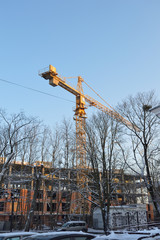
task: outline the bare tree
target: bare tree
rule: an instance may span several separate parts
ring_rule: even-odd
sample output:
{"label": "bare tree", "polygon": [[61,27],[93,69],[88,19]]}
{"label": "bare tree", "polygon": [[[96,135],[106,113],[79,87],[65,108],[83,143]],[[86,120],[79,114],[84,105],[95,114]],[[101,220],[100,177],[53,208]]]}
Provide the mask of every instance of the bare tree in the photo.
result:
{"label": "bare tree", "polygon": [[51,159],[52,165],[53,168],[58,167],[59,167],[60,164],[62,160],[61,147],[61,139],[60,130],[58,126],[56,126],[56,128],[54,130],[50,131],[49,136],[49,146],[48,150],[49,158]]}
{"label": "bare tree", "polygon": [[113,187],[112,185],[114,176],[113,175],[116,164],[115,160],[114,155],[115,144],[119,141],[120,137],[120,127],[118,123],[114,121],[107,115],[99,111],[98,115],[94,114],[91,119],[87,122],[85,130],[86,130],[86,148],[88,163],[92,170],[89,175],[89,181],[92,182],[92,186],[89,187],[88,192],[92,192],[92,202],[96,207],[96,205],[100,207],[102,214],[103,221],[104,225],[104,230],[107,235],[109,232],[109,211],[110,205],[112,198]]}
{"label": "bare tree", "polygon": [[34,169],[34,191],[33,198],[31,203],[31,207],[27,217],[27,220],[25,226],[25,231],[29,231],[30,230],[30,226],[32,222],[34,214],[35,207],[36,205],[36,201],[38,193],[39,188],[40,190],[41,182],[41,178],[43,165],[41,165],[41,168],[39,172],[35,166]]}
{"label": "bare tree", "polygon": [[34,118],[29,118],[25,116],[23,112],[16,114],[15,114],[8,116],[6,112],[2,110],[0,110],[0,156],[5,159],[5,163],[0,174],[0,184],[2,183],[8,166],[10,163],[14,158],[15,154],[18,159],[21,143],[26,140],[28,141],[30,140],[32,131],[36,128],[37,124],[37,123]]}
{"label": "bare tree", "polygon": [[158,103],[155,96],[155,93],[152,91],[147,93],[139,93],[134,97],[130,96],[125,100],[118,106],[118,111],[134,125],[132,126],[136,126],[140,129],[137,131],[135,127],[131,128],[126,131],[126,136],[130,140],[132,147],[132,153],[131,160],[128,164],[133,171],[140,174],[144,180],[149,194],[150,194],[153,203],[158,217],[160,217],[160,213],[159,198],[157,194],[155,183],[155,174],[159,159],[160,142],[159,141],[159,130],[160,130],[159,126],[160,120],[157,118],[148,111],[153,106],[157,105]]}
{"label": "bare tree", "polygon": [[74,132],[72,122],[68,120],[64,119],[61,125],[61,138],[62,146],[61,150],[63,155],[64,163],[64,167],[67,168],[74,167],[75,146],[74,143]]}
{"label": "bare tree", "polygon": [[50,157],[49,154],[49,150],[52,144],[50,142],[50,138],[51,130],[46,126],[42,126],[41,129],[39,136],[39,152],[40,154],[39,159],[42,163],[48,160],[48,161],[50,160],[49,157]]}
{"label": "bare tree", "polygon": [[39,141],[40,133],[41,133],[40,126],[39,127],[35,126],[37,127],[33,128],[31,134],[30,133],[30,138],[28,142],[28,155],[27,153],[28,160],[26,157],[26,161],[30,164],[32,164],[38,160],[39,160],[39,151],[40,153],[39,147],[40,139]]}

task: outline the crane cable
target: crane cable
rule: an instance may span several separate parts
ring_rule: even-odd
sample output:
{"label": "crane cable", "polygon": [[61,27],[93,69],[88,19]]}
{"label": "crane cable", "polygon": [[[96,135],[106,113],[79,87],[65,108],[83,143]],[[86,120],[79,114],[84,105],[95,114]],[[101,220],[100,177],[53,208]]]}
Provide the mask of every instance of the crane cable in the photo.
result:
{"label": "crane cable", "polygon": [[[86,84],[88,83],[84,81],[84,78],[83,81],[95,94],[103,101],[115,112],[118,114],[119,114],[111,105],[106,102],[106,100],[101,97],[91,86],[88,85],[90,84]],[[74,76],[72,77],[63,77],[64,80],[73,78],[77,78],[77,75],[76,77]]]}
{"label": "crane cable", "polygon": [[95,94],[100,98],[101,98],[101,100],[105,102],[113,111],[117,112],[114,108],[105,101],[97,92],[84,81],[84,78],[83,81]]}

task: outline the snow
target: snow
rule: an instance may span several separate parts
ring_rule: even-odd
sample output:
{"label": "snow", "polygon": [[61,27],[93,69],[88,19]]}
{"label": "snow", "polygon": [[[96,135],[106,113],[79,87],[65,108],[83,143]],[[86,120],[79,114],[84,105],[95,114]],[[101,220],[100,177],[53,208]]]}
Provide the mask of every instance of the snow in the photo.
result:
{"label": "snow", "polygon": [[34,235],[38,233],[36,232],[28,232],[22,231],[18,231],[16,232],[12,232],[4,233],[0,233],[0,238],[7,237],[24,236]]}
{"label": "snow", "polygon": [[[103,230],[98,230],[89,228],[88,231],[89,235],[90,234],[96,235],[95,236],[94,240],[138,240],[138,238],[143,237],[148,237],[154,235],[158,233],[160,234],[160,229],[156,228],[150,229],[152,230],[147,230],[132,232],[122,231],[124,232],[117,232],[111,231],[111,234],[107,236],[105,235]],[[79,233],[87,235],[83,232],[72,232],[68,231],[64,232],[54,232],[50,231],[48,232],[38,233],[39,236],[39,234],[42,236],[49,236],[53,234],[58,237],[58,236],[65,235],[63,234],[68,235],[72,233]],[[13,233],[8,233],[0,234],[0,235],[4,236],[5,235],[15,235],[13,234],[19,235],[32,234],[32,232],[11,232]],[[160,236],[158,236],[158,238],[152,238],[154,239],[160,239]],[[146,238],[146,240],[149,239],[147,240],[153,239],[151,238]],[[36,234],[36,232],[33,232],[33,234]]]}
{"label": "snow", "polygon": [[[112,231],[111,230],[111,234],[107,236],[106,235],[102,235],[103,231],[101,230],[98,231],[93,229],[89,229],[88,232],[93,233],[99,233],[95,235],[97,235],[97,237],[93,240],[108,240],[106,239],[115,240],[137,240],[138,238],[148,236],[148,237],[158,233],[160,234],[160,229],[156,228],[149,230],[137,231],[133,233],[134,232],[125,232],[125,231],[120,233]],[[147,240],[147,238],[145,239]]]}
{"label": "snow", "polygon": [[[152,230],[147,230],[132,232],[122,231],[124,232],[117,232],[111,231],[111,234],[107,236],[105,235],[103,230],[98,230],[89,228],[88,231],[89,234],[91,234],[95,235],[95,238],[93,240],[128,240],[138,240],[138,238],[142,237],[148,237],[154,235],[158,233],[160,234],[160,229],[156,228],[150,229]],[[73,233],[77,233],[79,232],[64,231],[66,232],[48,232],[42,233],[39,235],[44,236],[48,236],[54,233],[54,236],[60,236],[65,234],[66,235]],[[86,233],[82,232],[80,232],[79,233],[83,234],[87,234]],[[146,240],[149,239],[147,238],[146,238]],[[160,236],[158,237],[159,239],[160,237]],[[156,237],[155,239],[157,239]]]}
{"label": "snow", "polygon": [[[38,237],[41,236],[45,236],[43,237],[48,236],[52,236],[53,235],[55,237],[62,236],[66,235],[65,236],[67,235],[74,234],[76,233],[77,234],[86,235],[87,233],[79,231],[78,232],[74,231],[63,231],[59,232],[55,231],[49,231],[51,232],[46,232],[38,233]],[[97,235],[93,234],[91,234],[95,236]]]}

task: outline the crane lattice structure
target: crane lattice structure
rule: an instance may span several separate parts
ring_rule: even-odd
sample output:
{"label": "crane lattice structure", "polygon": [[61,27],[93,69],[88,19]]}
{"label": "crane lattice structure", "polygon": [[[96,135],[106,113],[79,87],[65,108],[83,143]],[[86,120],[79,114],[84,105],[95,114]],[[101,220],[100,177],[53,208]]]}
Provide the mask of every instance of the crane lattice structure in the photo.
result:
{"label": "crane lattice structure", "polygon": [[111,117],[127,126],[127,127],[136,129],[137,131],[137,127],[124,118],[108,104],[110,108],[107,107],[91,97],[83,93],[82,82],[84,82],[84,80],[79,75],[77,85],[77,90],[73,87],[66,83],[65,79],[62,79],[58,74],[56,70],[56,68],[51,65],[48,65],[50,66],[46,68],[40,71],[39,70],[39,75],[44,78],[44,79],[49,80],[49,84],[54,87],[59,86],[76,96],[76,105],[75,114],[74,118],[76,122],[76,166],[80,168],[85,168],[86,164],[86,152],[85,148],[86,138],[84,127],[85,126],[86,112],[85,113],[86,105],[86,101],[91,106],[93,106],[106,113]]}

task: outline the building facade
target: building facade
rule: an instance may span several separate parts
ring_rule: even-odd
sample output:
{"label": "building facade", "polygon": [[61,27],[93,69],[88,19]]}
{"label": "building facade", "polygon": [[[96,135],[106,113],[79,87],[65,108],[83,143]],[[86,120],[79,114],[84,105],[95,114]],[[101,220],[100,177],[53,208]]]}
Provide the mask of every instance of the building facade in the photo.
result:
{"label": "building facade", "polygon": [[[1,186],[0,199],[0,230],[8,229],[9,227],[17,229],[23,229],[34,198],[35,198],[34,215],[32,220],[31,227],[36,229],[47,227],[53,228],[59,222],[65,222],[69,220],[85,220],[92,225],[92,216],[95,205],[93,203],[93,198],[91,190],[93,185],[89,177],[92,173],[92,169],[60,169],[51,167],[50,163],[44,163],[42,164],[38,162],[36,164],[32,165],[15,162],[9,166],[7,173]],[[114,205],[119,205],[136,204],[138,200],[143,204],[147,203],[147,195],[144,190],[144,182],[137,176],[125,174],[123,170],[114,170],[114,175],[112,199],[111,204]],[[0,168],[4,165],[1,161]]]}

